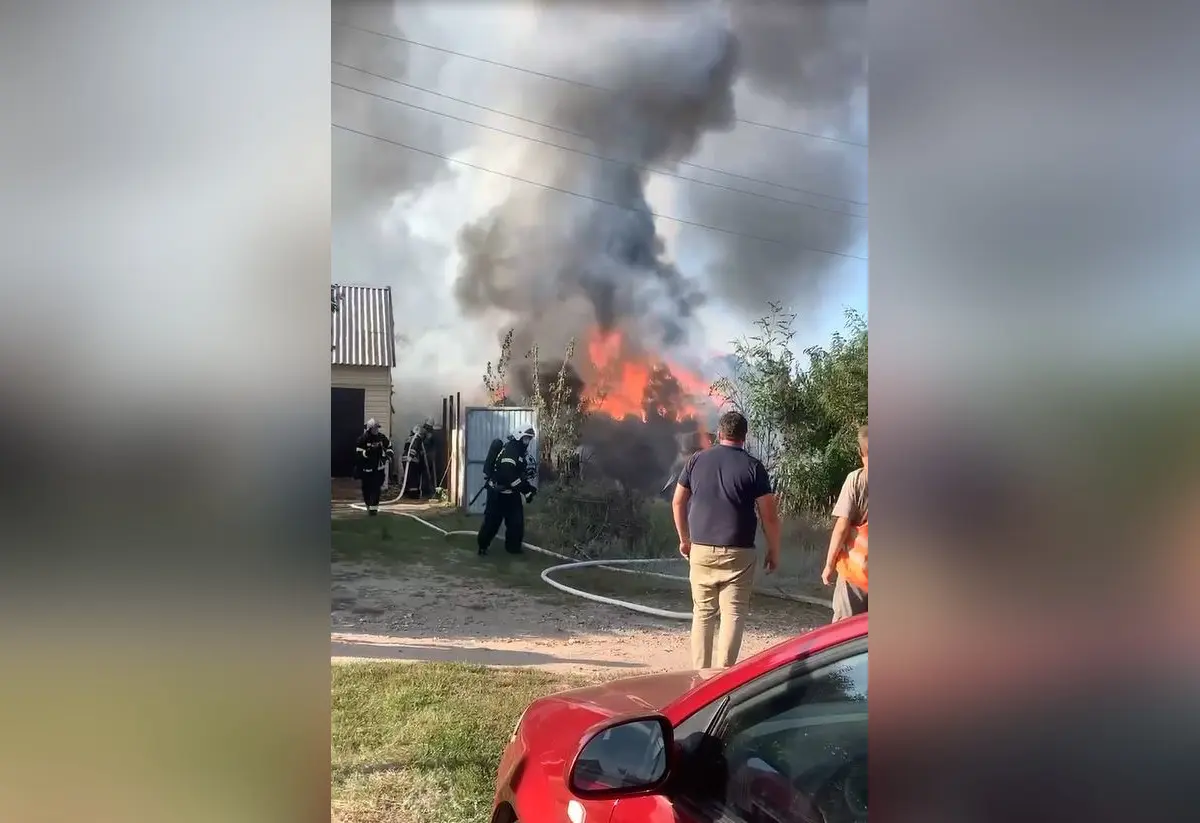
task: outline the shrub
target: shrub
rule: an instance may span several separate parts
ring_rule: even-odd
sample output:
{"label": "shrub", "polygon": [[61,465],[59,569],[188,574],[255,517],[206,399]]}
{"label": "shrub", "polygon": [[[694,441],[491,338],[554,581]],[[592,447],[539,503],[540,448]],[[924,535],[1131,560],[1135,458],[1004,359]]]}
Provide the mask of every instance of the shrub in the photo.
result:
{"label": "shrub", "polygon": [[665,556],[677,546],[669,505],[647,498],[639,493],[601,482],[577,481],[569,484],[550,484],[539,496],[538,503],[527,511],[529,531],[537,536],[545,548],[589,559]]}

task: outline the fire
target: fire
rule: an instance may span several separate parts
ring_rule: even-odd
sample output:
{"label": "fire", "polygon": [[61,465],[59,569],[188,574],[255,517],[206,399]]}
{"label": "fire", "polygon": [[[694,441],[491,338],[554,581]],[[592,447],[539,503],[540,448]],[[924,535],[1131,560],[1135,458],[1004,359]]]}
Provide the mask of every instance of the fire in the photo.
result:
{"label": "fire", "polygon": [[702,405],[708,401],[708,384],[703,378],[675,364],[634,351],[619,330],[604,332],[595,329],[589,336],[586,347],[592,373],[586,375],[585,394],[591,401],[593,410],[619,420],[632,416],[647,422],[652,414],[676,422],[697,418]]}

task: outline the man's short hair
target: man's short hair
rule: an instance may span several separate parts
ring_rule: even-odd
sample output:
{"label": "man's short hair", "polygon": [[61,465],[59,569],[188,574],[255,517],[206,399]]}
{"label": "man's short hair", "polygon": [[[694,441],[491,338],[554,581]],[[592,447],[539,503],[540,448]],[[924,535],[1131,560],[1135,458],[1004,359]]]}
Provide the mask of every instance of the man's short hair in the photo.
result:
{"label": "man's short hair", "polygon": [[730,411],[721,415],[718,424],[718,435],[720,439],[732,442],[745,442],[748,431],[748,423],[744,415],[735,411]]}
{"label": "man's short hair", "polygon": [[857,438],[861,450],[866,451],[868,444],[868,426],[865,424],[859,427]]}

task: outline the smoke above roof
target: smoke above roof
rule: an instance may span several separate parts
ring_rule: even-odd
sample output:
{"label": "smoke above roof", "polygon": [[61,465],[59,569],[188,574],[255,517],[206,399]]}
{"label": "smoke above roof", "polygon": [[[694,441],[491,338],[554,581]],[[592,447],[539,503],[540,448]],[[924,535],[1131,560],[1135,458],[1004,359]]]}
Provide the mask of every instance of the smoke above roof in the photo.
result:
{"label": "smoke above roof", "polygon": [[[490,107],[492,113],[335,69],[336,80],[577,150],[567,151],[334,88],[334,119],[426,150],[424,155],[350,135],[335,135],[334,280],[395,286],[401,375],[411,363],[413,380],[434,380],[438,391],[468,390],[496,352],[496,334],[514,327],[518,354],[536,342],[545,360],[590,329],[619,329],[632,348],[657,353],[697,350],[706,359],[720,346],[706,343],[697,313],[708,308],[750,319],[762,314],[768,299],[791,303],[802,315],[865,232],[865,149],[861,147],[866,80],[866,3],[781,0],[583,3],[528,0],[503,4],[335,3],[334,18],[494,61],[489,63],[335,27],[334,59]],[[440,357],[437,377],[427,377],[432,358]]]}
{"label": "smoke above roof", "polygon": [[[542,22],[540,34],[547,40],[571,45],[538,62],[540,71],[576,82],[546,83],[535,105],[544,118],[573,133],[589,135],[585,153],[528,147],[507,171],[543,185],[514,185],[504,202],[461,229],[455,297],[467,318],[499,310],[511,317],[519,346],[559,347],[586,328],[621,329],[644,349],[673,350],[688,341],[696,309],[712,298],[752,315],[763,310],[767,300],[784,300],[822,279],[865,225],[845,204],[801,195],[787,198],[759,185],[766,198],[729,190],[755,185],[728,179],[715,186],[679,184],[675,209],[686,221],[733,229],[727,233],[682,225],[685,236],[708,246],[707,270],[684,273],[667,252],[663,224],[648,204],[647,187],[658,168],[698,176],[680,163],[695,155],[704,137],[746,130],[755,153],[739,174],[771,181],[786,177],[786,164],[800,153],[828,155],[816,175],[832,191],[845,188],[862,157],[846,162],[846,144],[825,141],[816,149],[796,135],[737,122],[737,80],[786,109],[843,110],[865,81],[864,4],[752,2],[735,3],[616,4],[607,10],[542,2],[556,12]],[[785,199],[812,203],[821,209],[779,202]]]}

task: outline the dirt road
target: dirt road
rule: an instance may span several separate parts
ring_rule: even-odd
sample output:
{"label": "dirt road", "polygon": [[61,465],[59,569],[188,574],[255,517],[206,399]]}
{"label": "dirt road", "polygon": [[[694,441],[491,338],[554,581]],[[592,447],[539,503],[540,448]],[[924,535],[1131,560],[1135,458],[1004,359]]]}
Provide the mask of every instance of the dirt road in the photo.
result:
{"label": "dirt road", "polygon": [[[400,575],[393,569],[365,562],[334,562],[331,610],[331,659],[338,663],[359,659],[468,662],[499,666],[518,666],[603,677],[613,677],[689,668],[689,624],[643,616],[630,611],[582,600],[540,595],[535,591],[505,588],[477,579],[464,579],[428,566],[411,565]],[[770,609],[760,608],[758,618],[752,613],[743,644],[743,657],[828,621],[828,612],[803,606],[781,613],[775,601]]]}

